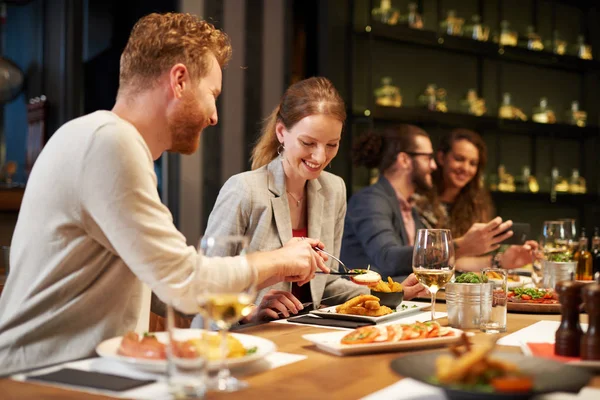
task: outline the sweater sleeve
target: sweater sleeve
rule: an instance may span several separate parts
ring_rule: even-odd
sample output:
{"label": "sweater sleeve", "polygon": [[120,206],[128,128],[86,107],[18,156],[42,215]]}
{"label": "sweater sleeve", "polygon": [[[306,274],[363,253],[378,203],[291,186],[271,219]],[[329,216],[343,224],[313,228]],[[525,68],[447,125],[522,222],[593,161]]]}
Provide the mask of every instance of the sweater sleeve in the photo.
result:
{"label": "sweater sleeve", "polygon": [[157,181],[150,153],[143,139],[135,129],[123,123],[103,125],[96,131],[84,156],[84,166],[80,175],[80,191],[84,228],[90,236],[120,257],[135,275],[149,286],[163,302],[175,304],[181,311],[189,313],[197,311],[195,294],[199,280],[236,290],[246,287],[250,281],[250,273],[247,266],[238,258],[207,258],[199,255],[195,248],[187,245],[185,237],[176,229],[170,211],[161,203],[157,190]]}

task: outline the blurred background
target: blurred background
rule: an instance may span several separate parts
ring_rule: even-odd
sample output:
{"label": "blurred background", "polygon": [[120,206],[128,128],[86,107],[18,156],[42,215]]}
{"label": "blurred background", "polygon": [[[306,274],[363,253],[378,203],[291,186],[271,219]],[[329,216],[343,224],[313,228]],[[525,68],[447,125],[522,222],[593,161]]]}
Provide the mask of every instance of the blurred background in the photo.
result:
{"label": "blurred background", "polygon": [[598,198],[599,110],[600,39],[598,6],[595,1],[523,0],[160,0],[0,0],[0,216],[0,245],[9,245],[28,174],[45,142],[59,126],[71,119],[96,110],[112,108],[117,90],[120,53],[136,20],[151,12],[181,11],[200,15],[230,35],[235,55],[224,73],[223,93],[219,100],[219,124],[204,131],[199,152],[191,157],[165,153],[156,163],[160,195],[173,214],[175,222],[191,244],[197,243],[220,188],[228,177],[249,168],[249,152],[259,132],[262,121],[278,103],[285,88],[297,80],[316,75],[329,77],[347,102],[348,118],[338,156],[334,159],[332,171],[345,179],[349,197],[377,177],[378,172],[352,166],[350,154],[353,138],[365,130],[402,122],[420,125],[431,135],[435,147],[442,133],[454,128],[468,128],[481,133],[489,149],[484,182],[491,191],[498,215],[520,222],[529,222],[537,235],[545,219],[572,218],[590,234],[600,222]]}

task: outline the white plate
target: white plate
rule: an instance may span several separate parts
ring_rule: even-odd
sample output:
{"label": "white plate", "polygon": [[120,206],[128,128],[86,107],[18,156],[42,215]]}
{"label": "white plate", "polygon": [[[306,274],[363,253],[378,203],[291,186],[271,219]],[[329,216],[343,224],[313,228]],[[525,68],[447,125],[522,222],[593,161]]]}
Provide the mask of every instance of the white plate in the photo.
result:
{"label": "white plate", "polygon": [[437,347],[460,341],[462,330],[451,328],[455,333],[455,335],[436,338],[417,339],[394,342],[386,342],[346,345],[340,343],[341,339],[350,332],[333,332],[314,334],[306,334],[301,337],[313,343],[320,349],[329,353],[340,356],[370,353],[398,351],[421,348]]}
{"label": "white plate", "polygon": [[[425,308],[430,307],[430,303],[405,301],[400,304],[397,308],[396,311],[386,315],[378,317],[365,316],[348,314],[338,314],[336,311],[336,306],[333,306],[317,310],[310,311],[310,313],[324,318],[338,319],[356,321],[368,321],[376,323],[397,319],[421,310]],[[409,308],[402,308],[403,305]]]}
{"label": "white plate", "polygon": [[[117,353],[119,347],[121,343],[122,337],[121,336],[102,341],[96,348],[97,354],[102,357],[119,361],[141,370],[152,372],[166,372],[167,363],[166,360],[152,360],[140,358],[122,356]],[[227,359],[226,364],[230,369],[248,364],[263,358],[269,354],[276,351],[276,346],[272,341],[255,336],[243,334],[229,333],[240,341],[245,348],[257,347],[257,351],[250,355],[244,357],[238,358]],[[198,337],[201,330],[197,329],[190,329],[182,332],[181,337],[184,340],[191,338]],[[153,333],[161,343],[168,343],[168,336],[167,332],[157,332]],[[209,369],[217,369],[219,366],[219,361],[211,361],[207,364]]]}

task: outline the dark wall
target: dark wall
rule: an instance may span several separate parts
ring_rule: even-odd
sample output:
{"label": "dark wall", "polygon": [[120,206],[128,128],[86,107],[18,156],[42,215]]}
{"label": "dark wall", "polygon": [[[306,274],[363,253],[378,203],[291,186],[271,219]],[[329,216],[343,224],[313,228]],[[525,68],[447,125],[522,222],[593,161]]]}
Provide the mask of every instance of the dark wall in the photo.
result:
{"label": "dark wall", "polygon": [[[488,115],[496,116],[503,92],[510,92],[514,103],[530,116],[542,96],[547,98],[559,121],[563,121],[572,101],[577,100],[583,110],[588,111],[588,125],[599,125],[600,99],[598,95],[598,71],[578,72],[489,59],[471,54],[460,54],[414,44],[372,38],[364,34],[355,34],[354,30],[363,31],[369,23],[370,3],[378,7],[379,1],[357,0],[351,1],[332,0],[319,3],[319,39],[313,44],[319,48],[319,73],[331,78],[343,94],[350,112],[373,108],[373,90],[381,85],[381,77],[390,76],[402,92],[403,107],[418,107],[417,99],[429,82],[446,89],[449,112],[460,112],[459,104],[471,87],[486,99]],[[596,7],[580,8],[581,2],[555,2],[540,0],[439,0],[423,0],[418,2],[423,13],[425,29],[437,31],[440,18],[444,19],[449,9],[455,9],[458,16],[469,22],[472,14],[480,14],[484,23],[490,25],[493,31],[498,31],[501,19],[509,20],[511,28],[523,34],[531,24],[544,39],[550,39],[553,27],[571,44],[575,43],[577,35],[584,34],[597,60],[600,47],[598,32],[598,11]],[[588,139],[536,137],[527,133],[509,133],[493,129],[479,131],[488,145],[489,160],[486,172],[488,177],[496,172],[499,164],[505,165],[508,172],[514,176],[520,175],[525,164],[530,167],[540,183],[549,177],[552,166],[557,167],[563,176],[569,177],[576,167],[587,180],[588,193],[598,194],[598,136]],[[521,221],[531,221],[536,232],[543,220],[564,217],[574,217],[590,231],[594,225],[600,225],[600,209],[595,198],[582,201],[551,203],[550,196],[496,199],[496,208],[501,216]],[[350,118],[340,151],[333,163],[334,172],[344,177],[351,193],[368,183],[369,172],[360,168],[352,168],[350,159],[351,143],[360,132],[383,124],[368,118]],[[423,126],[430,134],[435,147],[447,129],[424,122]],[[406,14],[410,0],[392,0],[392,6]],[[551,3],[556,3],[556,9],[552,11]]]}

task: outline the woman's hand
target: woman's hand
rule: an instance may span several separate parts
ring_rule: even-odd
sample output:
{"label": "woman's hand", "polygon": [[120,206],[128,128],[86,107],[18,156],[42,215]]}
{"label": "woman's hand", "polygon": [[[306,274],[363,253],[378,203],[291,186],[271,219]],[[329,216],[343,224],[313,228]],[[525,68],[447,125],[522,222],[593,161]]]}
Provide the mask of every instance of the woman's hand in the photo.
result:
{"label": "woman's hand", "polygon": [[430,295],[426,287],[421,284],[418,280],[415,275],[411,273],[402,283],[404,294],[404,300],[408,300],[412,299],[416,297],[426,297]]}
{"label": "woman's hand", "polygon": [[296,314],[303,309],[302,303],[292,294],[290,292],[277,290],[271,290],[265,294],[260,303],[253,311],[249,319],[258,321],[269,320],[275,320],[281,318],[287,318],[292,314]]}
{"label": "woman's hand", "polygon": [[540,259],[541,255],[538,251],[539,244],[535,241],[531,240],[526,242],[522,246],[514,245],[509,247],[500,257],[500,265],[505,269],[512,269],[519,268],[531,263],[536,259]]}
{"label": "woman's hand", "polygon": [[477,256],[485,254],[497,249],[500,243],[514,234],[509,230],[513,223],[511,220],[503,222],[499,216],[487,223],[474,223],[464,236],[455,240],[456,252],[456,257],[473,256]]}

